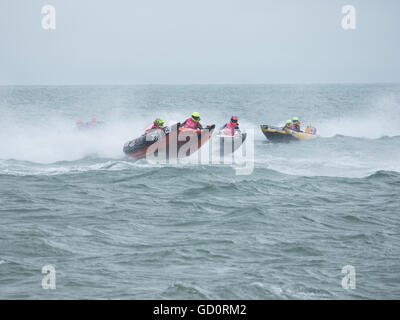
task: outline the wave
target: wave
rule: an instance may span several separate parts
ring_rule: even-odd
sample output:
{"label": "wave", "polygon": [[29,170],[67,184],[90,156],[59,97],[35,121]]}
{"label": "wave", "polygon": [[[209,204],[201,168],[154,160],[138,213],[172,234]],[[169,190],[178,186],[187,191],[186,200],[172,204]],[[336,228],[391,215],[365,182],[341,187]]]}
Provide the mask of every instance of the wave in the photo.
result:
{"label": "wave", "polygon": [[319,134],[323,137],[332,137],[338,135],[353,137],[358,137],[376,139],[383,137],[391,137],[400,136],[400,105],[393,96],[387,96],[382,98],[374,105],[368,108],[362,108],[361,111],[357,112],[353,109],[346,114],[341,114],[335,117],[319,120],[317,124]]}
{"label": "wave", "polygon": [[373,141],[382,142],[399,142],[400,140],[400,135],[396,135],[390,136],[385,135],[378,137],[370,138],[372,137],[363,137],[349,136],[341,134],[335,134],[335,135],[327,137],[317,135],[319,139],[321,139],[325,141],[330,141],[328,140],[336,141],[340,142],[347,139],[347,141],[353,140],[354,141],[362,141],[369,142]]}
{"label": "wave", "polygon": [[[50,164],[40,164],[27,161],[7,160],[0,160],[0,176],[45,176],[76,175],[99,172],[121,173],[128,172],[130,177],[118,175],[118,179],[140,178],[155,174],[165,176],[165,178],[183,176],[195,170],[200,174],[207,173],[219,176],[234,174],[235,164],[220,165],[187,163],[181,164],[158,164],[150,163],[145,160],[134,162],[128,159],[122,160],[95,158],[85,158],[84,160],[74,161],[63,161]],[[288,159],[283,156],[256,161],[253,175],[240,177],[241,181],[248,181],[264,179],[273,184],[284,181],[292,177],[329,178],[349,178],[377,180],[382,179],[390,179],[397,181],[400,176],[400,167],[376,168],[363,166],[356,162],[350,163],[345,159],[330,162],[320,159],[309,160],[303,159]],[[236,184],[228,183],[223,187],[229,189]]]}
{"label": "wave", "polygon": [[379,180],[383,179],[388,180],[386,179],[397,181],[398,184],[400,181],[400,171],[391,171],[379,170],[370,175],[364,178],[371,180]]}
{"label": "wave", "polygon": [[95,161],[85,163],[81,161],[74,161],[70,162],[64,161],[47,165],[35,163],[27,161],[16,161],[12,160],[0,161],[0,175],[29,176],[47,176],[69,174],[76,174],[94,171],[122,171],[132,169],[133,167],[140,168],[150,167],[142,163],[120,160],[107,160],[99,161],[98,159]]}
{"label": "wave", "polygon": [[132,127],[125,124],[113,125],[109,125],[104,130],[89,132],[82,132],[76,129],[73,122],[68,123],[64,122],[57,122],[40,126],[26,125],[6,128],[0,135],[0,159],[12,159],[42,163],[54,163],[60,161],[72,161],[82,159],[90,155],[98,157],[111,158],[121,158],[123,155],[122,150],[122,146],[125,140],[132,135]]}

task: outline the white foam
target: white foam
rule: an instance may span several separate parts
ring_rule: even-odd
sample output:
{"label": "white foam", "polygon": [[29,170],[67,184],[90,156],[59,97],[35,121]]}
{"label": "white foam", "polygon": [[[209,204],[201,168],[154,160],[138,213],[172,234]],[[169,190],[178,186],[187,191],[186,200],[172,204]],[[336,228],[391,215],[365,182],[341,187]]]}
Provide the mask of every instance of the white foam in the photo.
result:
{"label": "white foam", "polygon": [[400,135],[400,105],[391,97],[384,97],[374,107],[358,112],[354,112],[344,115],[340,115],[332,119],[322,120],[315,124],[317,126],[318,134],[324,137],[331,137],[336,135],[340,135],[356,137],[361,137],[374,139],[386,136],[392,137]]}
{"label": "white foam", "polygon": [[49,175],[47,176],[55,175],[79,173],[91,171],[120,171],[135,168],[151,167],[149,164],[122,160],[111,160],[87,164],[83,163],[69,162],[61,164],[52,164],[44,165],[27,162],[20,162],[6,163],[0,160],[0,174],[17,175],[21,176],[30,175]]}

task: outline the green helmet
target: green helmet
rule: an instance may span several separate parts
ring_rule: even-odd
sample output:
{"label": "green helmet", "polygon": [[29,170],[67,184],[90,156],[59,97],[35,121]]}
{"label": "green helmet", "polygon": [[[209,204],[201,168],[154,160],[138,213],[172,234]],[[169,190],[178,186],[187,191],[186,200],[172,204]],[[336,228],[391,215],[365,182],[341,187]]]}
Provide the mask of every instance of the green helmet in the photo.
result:
{"label": "green helmet", "polygon": [[287,124],[291,124],[291,120],[287,120],[286,123]]}
{"label": "green helmet", "polygon": [[200,114],[197,112],[193,112],[192,115],[192,119],[194,122],[198,122],[200,119]]}
{"label": "green helmet", "polygon": [[161,119],[162,118],[157,118],[154,122],[155,125],[160,128],[164,128],[164,126],[165,120]]}
{"label": "green helmet", "polygon": [[297,117],[293,117],[292,120],[294,122],[298,122],[299,120],[299,118]]}

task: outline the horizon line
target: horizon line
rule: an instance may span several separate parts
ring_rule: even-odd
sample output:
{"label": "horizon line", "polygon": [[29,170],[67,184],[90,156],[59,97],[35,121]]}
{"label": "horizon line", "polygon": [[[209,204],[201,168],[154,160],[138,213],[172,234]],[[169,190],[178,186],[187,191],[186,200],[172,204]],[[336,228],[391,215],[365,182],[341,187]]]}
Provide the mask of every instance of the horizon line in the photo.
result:
{"label": "horizon line", "polygon": [[378,85],[382,84],[391,85],[399,85],[400,82],[389,82],[382,81],[384,82],[278,82],[265,82],[243,83],[223,83],[225,82],[217,83],[204,83],[206,82],[198,83],[145,83],[105,84],[88,83],[66,84],[0,84],[0,87],[13,87],[22,86],[26,87],[31,86],[31,87],[56,86],[109,86],[107,87],[116,86],[228,86],[261,85]]}

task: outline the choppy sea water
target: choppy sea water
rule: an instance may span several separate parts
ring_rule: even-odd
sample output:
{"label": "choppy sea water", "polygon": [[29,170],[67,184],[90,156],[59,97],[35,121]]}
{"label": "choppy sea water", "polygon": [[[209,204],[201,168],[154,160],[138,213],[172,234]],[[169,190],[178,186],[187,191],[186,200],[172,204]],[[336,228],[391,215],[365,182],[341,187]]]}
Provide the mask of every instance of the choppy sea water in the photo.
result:
{"label": "choppy sea water", "polygon": [[[371,85],[138,86],[96,87],[0,87],[0,294],[3,299],[334,299],[400,299],[400,85]],[[203,124],[223,125],[233,113],[238,115],[241,129],[254,129],[254,171],[249,175],[236,175],[235,164],[203,164],[183,163],[171,165],[152,164],[144,160],[135,162],[125,157],[121,149],[125,142],[140,135],[153,119],[160,116],[172,124],[188,117],[194,111],[199,111]],[[260,124],[280,125],[293,116],[299,116],[302,123],[316,126],[319,136],[316,140],[285,144],[269,144],[259,129]],[[87,132],[76,131],[75,119],[89,120],[93,116],[107,123],[104,129]],[[56,290],[42,289],[42,268],[50,264],[56,269]],[[342,267],[355,267],[355,289],[344,289]]]}

